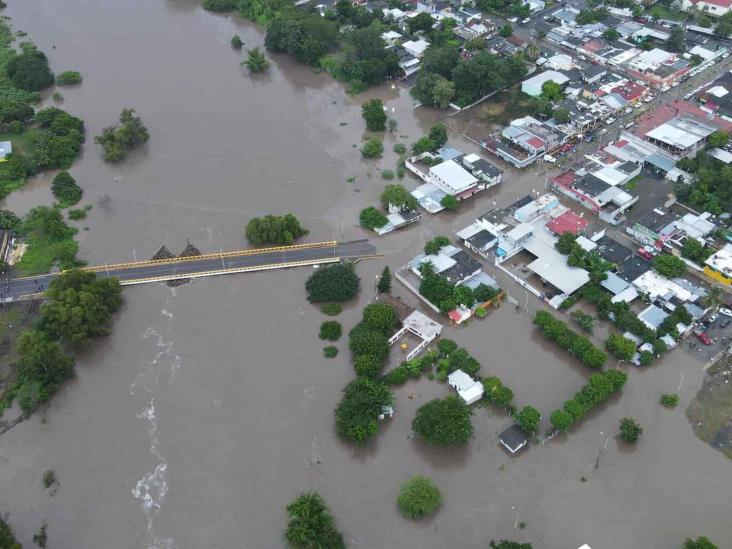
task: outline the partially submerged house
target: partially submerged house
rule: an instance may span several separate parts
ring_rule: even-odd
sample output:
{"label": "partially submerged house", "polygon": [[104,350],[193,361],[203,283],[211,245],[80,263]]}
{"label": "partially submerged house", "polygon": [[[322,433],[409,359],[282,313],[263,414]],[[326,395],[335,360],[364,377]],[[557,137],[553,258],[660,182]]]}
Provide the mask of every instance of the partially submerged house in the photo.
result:
{"label": "partially submerged house", "polygon": [[478,401],[483,397],[484,389],[482,383],[473,379],[466,373],[459,369],[448,375],[448,384],[457,391],[459,397],[468,405],[470,405]]}
{"label": "partially submerged house", "polygon": [[517,453],[528,444],[528,439],[524,431],[519,426],[514,424],[499,434],[499,440],[501,445],[509,451],[512,455]]}

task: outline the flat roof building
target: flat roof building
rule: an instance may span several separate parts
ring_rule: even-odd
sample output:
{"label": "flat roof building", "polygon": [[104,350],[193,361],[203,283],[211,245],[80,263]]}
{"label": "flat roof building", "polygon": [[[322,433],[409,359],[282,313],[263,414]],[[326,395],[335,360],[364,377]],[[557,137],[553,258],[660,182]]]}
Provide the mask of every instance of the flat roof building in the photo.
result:
{"label": "flat roof building", "polygon": [[462,370],[459,369],[448,375],[448,384],[456,390],[460,398],[468,405],[470,405],[478,401],[483,397],[484,389],[482,383],[475,380]]}

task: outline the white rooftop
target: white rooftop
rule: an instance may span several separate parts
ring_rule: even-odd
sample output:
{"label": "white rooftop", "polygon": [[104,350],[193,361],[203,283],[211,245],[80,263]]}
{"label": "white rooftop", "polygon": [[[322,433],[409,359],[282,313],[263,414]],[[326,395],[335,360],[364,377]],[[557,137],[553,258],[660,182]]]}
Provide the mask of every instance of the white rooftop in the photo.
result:
{"label": "white rooftop", "polygon": [[714,132],[717,128],[704,124],[699,121],[679,116],[655,128],[647,133],[646,136],[671,145],[680,149],[686,149],[693,146]]}
{"label": "white rooftop", "polygon": [[448,384],[457,390],[458,394],[467,404],[471,404],[479,400],[482,398],[484,390],[482,383],[474,380],[466,373],[459,369],[448,375]]}
{"label": "white rooftop", "polygon": [[553,246],[543,242],[534,236],[530,236],[523,244],[523,248],[538,258],[527,266],[530,270],[566,295],[570,295],[589,281],[589,275],[585,270],[569,266],[566,261],[566,257],[559,253]]}
{"label": "white rooftop", "polygon": [[722,272],[727,276],[732,276],[732,244],[727,243],[723,249],[721,249],[707,259],[706,264],[718,271]]}
{"label": "white rooftop", "polygon": [[409,40],[403,43],[402,46],[406,50],[413,55],[417,57],[421,57],[424,53],[427,48],[430,44],[425,39],[420,39],[416,41]]}
{"label": "white rooftop", "polygon": [[642,294],[647,294],[652,301],[670,293],[674,295],[682,301],[693,301],[697,298],[693,293],[673,281],[661,276],[653,270],[649,270],[632,282],[633,286]]}
{"label": "white rooftop", "polygon": [[0,142],[0,158],[5,158],[8,154],[12,153],[12,142],[10,141],[2,141],[4,142]]}
{"label": "white rooftop", "polygon": [[403,320],[403,326],[405,326],[415,333],[419,334],[423,339],[432,340],[440,334],[442,329],[442,325],[434,321],[430,318],[417,310],[415,310]]}
{"label": "white rooftop", "polygon": [[677,227],[689,236],[697,239],[705,237],[715,230],[716,226],[713,222],[709,221],[710,214],[706,212],[699,215],[689,213],[685,215],[680,219],[675,222]]}
{"label": "white rooftop", "polygon": [[453,160],[448,160],[430,168],[430,174],[446,184],[456,194],[468,189],[476,185],[478,181],[475,177]]}

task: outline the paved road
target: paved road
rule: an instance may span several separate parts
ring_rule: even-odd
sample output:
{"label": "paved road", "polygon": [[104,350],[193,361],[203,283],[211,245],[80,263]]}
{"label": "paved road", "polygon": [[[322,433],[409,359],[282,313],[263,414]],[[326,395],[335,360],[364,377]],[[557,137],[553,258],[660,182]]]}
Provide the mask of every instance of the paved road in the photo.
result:
{"label": "paved road", "polygon": [[[243,251],[241,255],[208,255],[202,258],[193,257],[176,261],[145,262],[118,267],[112,266],[108,268],[93,268],[99,276],[117,277],[123,285],[128,285],[147,279],[162,277],[173,277],[184,278],[188,275],[207,273],[216,274],[231,270],[278,264],[287,264],[308,261],[326,260],[335,258],[352,259],[376,255],[376,248],[367,240],[339,243],[329,247],[285,249],[253,254],[249,251]],[[5,280],[0,281],[0,299],[6,301],[40,293],[46,289],[56,274],[49,274],[36,277]]]}

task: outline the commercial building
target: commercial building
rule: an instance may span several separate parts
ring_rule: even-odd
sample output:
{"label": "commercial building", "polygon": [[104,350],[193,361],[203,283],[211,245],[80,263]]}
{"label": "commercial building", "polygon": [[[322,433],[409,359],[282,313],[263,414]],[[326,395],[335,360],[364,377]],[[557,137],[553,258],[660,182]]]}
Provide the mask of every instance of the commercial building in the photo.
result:
{"label": "commercial building", "polygon": [[547,70],[523,81],[521,87],[523,92],[531,96],[536,97],[542,94],[542,88],[543,84],[550,81],[560,85],[560,86],[566,84],[570,79],[562,73],[554,70]]}
{"label": "commercial building", "polygon": [[704,269],[704,273],[708,276],[724,284],[728,285],[732,285],[732,244],[726,244],[725,247],[715,253],[706,260]]}

